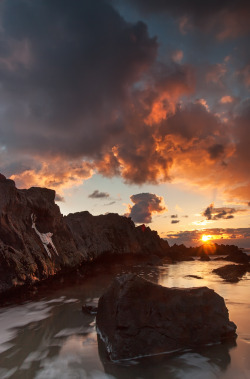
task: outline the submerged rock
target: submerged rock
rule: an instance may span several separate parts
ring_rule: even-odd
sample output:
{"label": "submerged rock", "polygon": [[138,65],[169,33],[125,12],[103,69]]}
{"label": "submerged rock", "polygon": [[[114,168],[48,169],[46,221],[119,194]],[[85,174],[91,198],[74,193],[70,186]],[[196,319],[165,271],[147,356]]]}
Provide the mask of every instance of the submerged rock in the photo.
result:
{"label": "submerged rock", "polygon": [[187,275],[184,277],[188,277],[198,279],[203,279],[203,278],[197,275]]}
{"label": "submerged rock", "polygon": [[93,300],[82,305],[82,312],[85,313],[93,315],[97,314],[98,304],[98,299],[93,299]]}
{"label": "submerged rock", "polygon": [[129,359],[140,356],[151,355],[187,348],[220,342],[231,337],[235,338],[236,325],[229,321],[228,311],[223,298],[207,287],[183,289],[173,288],[166,288],[147,281],[133,274],[128,274],[116,278],[103,296],[99,300],[96,320],[97,330],[105,345],[111,360]]}
{"label": "submerged rock", "polygon": [[250,272],[250,264],[236,265],[232,265],[227,265],[213,270],[212,272],[218,275],[223,279],[228,282],[236,283],[237,282],[241,280],[244,275],[248,272]]}

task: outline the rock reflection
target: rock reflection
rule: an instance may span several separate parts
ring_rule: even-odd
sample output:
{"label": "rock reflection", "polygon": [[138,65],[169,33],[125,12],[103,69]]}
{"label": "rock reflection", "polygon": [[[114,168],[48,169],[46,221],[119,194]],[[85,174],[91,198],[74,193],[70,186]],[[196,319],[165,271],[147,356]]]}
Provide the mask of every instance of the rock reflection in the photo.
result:
{"label": "rock reflection", "polygon": [[163,354],[155,356],[141,358],[132,360],[117,362],[111,362],[109,358],[104,344],[98,335],[98,346],[99,356],[105,371],[109,375],[111,375],[117,379],[137,378],[150,379],[154,378],[161,379],[201,379],[216,379],[220,373],[226,371],[231,361],[229,350],[237,346],[235,341],[228,341],[220,344],[209,346],[194,350],[185,350],[181,352],[169,354]]}

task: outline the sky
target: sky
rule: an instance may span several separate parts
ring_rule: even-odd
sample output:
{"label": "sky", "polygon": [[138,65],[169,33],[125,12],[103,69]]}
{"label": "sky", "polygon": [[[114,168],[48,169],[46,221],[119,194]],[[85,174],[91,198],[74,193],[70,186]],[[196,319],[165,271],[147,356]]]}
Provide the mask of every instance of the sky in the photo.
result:
{"label": "sky", "polygon": [[196,0],[74,0],[1,0],[0,5],[0,172],[15,181],[18,188],[37,186],[55,189],[57,202],[63,214],[86,210],[95,215],[112,212],[131,217],[136,224],[144,223],[172,244],[200,245],[203,234],[217,243],[235,244],[241,247],[250,247],[250,53],[249,45],[250,25],[250,2],[226,0],[203,2]]}

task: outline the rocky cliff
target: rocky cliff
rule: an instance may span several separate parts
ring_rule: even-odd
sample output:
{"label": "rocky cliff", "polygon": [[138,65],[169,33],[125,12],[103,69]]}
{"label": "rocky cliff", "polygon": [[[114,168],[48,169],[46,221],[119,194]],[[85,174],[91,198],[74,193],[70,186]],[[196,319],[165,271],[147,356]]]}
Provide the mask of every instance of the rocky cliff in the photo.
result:
{"label": "rocky cliff", "polygon": [[131,219],[111,213],[106,215],[94,216],[87,212],[79,212],[74,214],[70,214],[64,218],[71,231],[77,247],[80,251],[84,251],[90,260],[94,259],[105,253],[118,254],[122,253],[149,254],[155,254],[160,255],[164,254],[169,247],[168,243],[159,237],[156,231],[151,231],[150,227],[142,228],[140,226],[136,227]]}
{"label": "rocky cliff", "polygon": [[98,216],[93,216],[87,212],[76,213],[63,217],[59,208],[55,203],[55,191],[43,188],[31,188],[27,190],[16,189],[14,182],[0,174],[0,294],[17,286],[42,280],[63,270],[67,270],[78,266],[82,263],[94,260],[104,253],[142,253],[163,254],[168,248],[168,243],[160,238],[156,233],[147,228],[143,231],[140,227],[136,227],[130,219],[114,214]]}

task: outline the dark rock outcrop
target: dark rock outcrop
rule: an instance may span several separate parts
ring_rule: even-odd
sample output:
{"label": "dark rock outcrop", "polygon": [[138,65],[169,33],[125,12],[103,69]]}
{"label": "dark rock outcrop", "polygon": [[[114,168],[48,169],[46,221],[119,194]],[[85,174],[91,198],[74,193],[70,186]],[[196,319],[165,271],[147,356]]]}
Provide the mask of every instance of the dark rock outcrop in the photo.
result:
{"label": "dark rock outcrop", "polygon": [[173,262],[188,261],[192,261],[194,260],[192,256],[193,255],[193,250],[192,248],[188,248],[184,245],[183,244],[179,245],[175,244],[174,245],[170,247],[168,253],[168,257],[166,258],[170,258]]}
{"label": "dark rock outcrop", "polygon": [[64,218],[70,229],[79,250],[84,251],[88,254],[89,259],[93,259],[105,253],[112,254],[124,254],[128,253],[139,254],[148,254],[165,255],[169,247],[168,243],[159,237],[156,231],[153,231],[148,227],[143,231],[141,227],[135,227],[133,221],[129,218],[110,213],[111,214],[95,216],[86,211],[70,214]]}
{"label": "dark rock outcrop", "polygon": [[238,251],[232,251],[228,256],[224,257],[219,257],[214,260],[220,260],[232,262],[237,263],[246,264],[250,262],[250,257],[245,253],[240,250]]}
{"label": "dark rock outcrop", "polygon": [[233,265],[227,265],[213,270],[212,272],[218,275],[223,279],[228,282],[236,283],[241,280],[244,275],[248,272],[250,272],[250,264],[245,264],[235,265],[231,264]]}
{"label": "dark rock outcrop", "polygon": [[187,348],[220,342],[228,338],[235,338],[236,325],[229,321],[228,311],[223,298],[207,287],[183,289],[167,288],[151,283],[132,274],[128,274],[116,278],[106,292],[99,300],[96,322],[98,332],[105,345],[111,360],[129,359],[134,357],[157,354],[164,352],[168,352],[183,348]]}
{"label": "dark rock outcrop", "polygon": [[[87,212],[78,213],[63,217],[59,208],[55,203],[55,191],[44,188],[33,187],[29,189],[17,189],[14,182],[0,174],[0,294],[15,287],[40,281],[60,272],[71,270],[82,264],[93,260],[105,253],[114,254],[126,253],[137,254],[164,255],[169,247],[167,242],[161,239],[157,233],[147,228],[143,231],[140,227],[136,228],[131,219],[114,214],[99,216],[93,216]],[[155,262],[159,258],[155,257],[148,262]]]}
{"label": "dark rock outcrop", "polygon": [[207,255],[209,254],[207,254],[204,252],[203,251],[200,255],[200,260],[203,261],[209,261],[212,259]]}
{"label": "dark rock outcrop", "polygon": [[[73,267],[80,263],[85,257],[84,253],[77,250],[72,234],[67,225],[64,221],[59,208],[54,201],[55,195],[55,191],[43,188],[31,188],[27,190],[21,190],[16,188],[12,180],[5,179],[2,174],[0,181],[0,293],[19,285],[32,283],[46,278],[56,273],[65,267]],[[50,238],[56,249],[54,252],[52,245],[43,243],[37,232],[42,236],[47,234],[47,238]],[[36,216],[35,229],[32,227],[31,214]]]}
{"label": "dark rock outcrop", "polygon": [[[173,260],[177,262],[179,261],[192,260],[192,257],[196,256],[198,257],[204,254],[209,255],[228,255],[234,254],[241,253],[241,251],[237,246],[233,245],[225,245],[223,244],[219,245],[215,243],[210,242],[197,247],[187,247],[183,244],[179,245],[175,244],[169,248],[169,250],[168,254],[171,258]],[[218,260],[219,260],[223,258],[218,258]]]}

